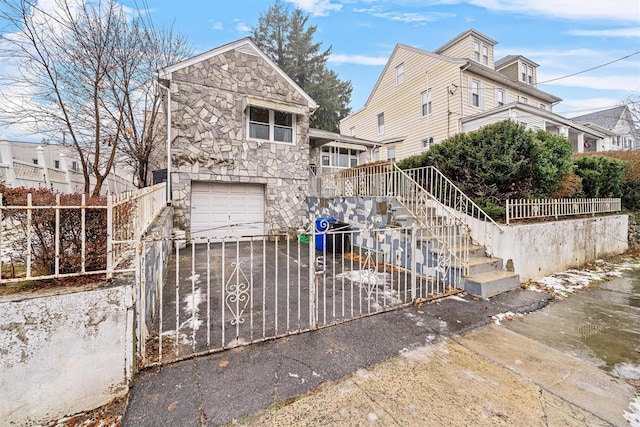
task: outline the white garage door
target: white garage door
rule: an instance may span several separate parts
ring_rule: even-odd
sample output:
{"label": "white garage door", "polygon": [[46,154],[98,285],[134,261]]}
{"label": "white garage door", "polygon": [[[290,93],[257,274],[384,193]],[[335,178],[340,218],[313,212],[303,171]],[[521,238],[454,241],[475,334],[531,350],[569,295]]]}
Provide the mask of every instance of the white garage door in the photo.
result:
{"label": "white garage door", "polygon": [[197,182],[192,182],[191,219],[191,232],[193,237],[253,236],[264,234],[264,197],[265,191],[263,185],[249,184]]}

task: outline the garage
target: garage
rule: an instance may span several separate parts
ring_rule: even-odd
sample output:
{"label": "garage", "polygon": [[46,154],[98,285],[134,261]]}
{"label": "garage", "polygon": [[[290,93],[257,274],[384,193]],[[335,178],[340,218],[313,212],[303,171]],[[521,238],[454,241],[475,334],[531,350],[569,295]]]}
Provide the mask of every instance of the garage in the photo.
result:
{"label": "garage", "polygon": [[198,182],[192,182],[191,201],[191,234],[193,238],[208,237],[241,236],[254,236],[264,234],[265,190],[264,185],[254,184]]}

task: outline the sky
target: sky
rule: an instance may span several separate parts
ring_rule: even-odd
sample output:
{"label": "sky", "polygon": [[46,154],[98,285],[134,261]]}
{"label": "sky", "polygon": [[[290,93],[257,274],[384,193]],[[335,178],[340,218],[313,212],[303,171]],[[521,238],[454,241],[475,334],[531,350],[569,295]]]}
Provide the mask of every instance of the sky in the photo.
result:
{"label": "sky", "polygon": [[[287,7],[302,9],[309,17],[308,24],[317,27],[314,41],[322,43],[323,49],[332,48],[327,66],[337,72],[341,79],[351,81],[353,88],[350,106],[354,112],[363,107],[395,46],[400,43],[429,51],[433,51],[462,32],[472,28],[498,42],[494,49],[496,60],[508,55],[523,55],[538,64],[538,88],[563,99],[552,111],[570,117],[616,106],[631,97],[640,103],[640,0],[288,0],[282,0]],[[262,14],[272,5],[274,0],[118,0],[126,6],[146,10],[156,25],[172,25],[190,41],[195,55],[248,36]],[[17,129],[0,129],[0,134],[33,140],[34,135],[21,135]],[[38,0],[38,4],[52,6],[56,0]]]}
{"label": "sky", "polygon": [[[401,43],[432,52],[462,32],[472,28],[499,42],[495,47],[496,60],[510,54],[525,56],[538,64],[538,83],[538,88],[562,98],[562,102],[554,107],[554,112],[570,117],[618,105],[632,95],[640,102],[640,0],[403,0],[391,1],[369,0],[283,0],[287,6],[300,8],[309,15],[309,25],[317,26],[315,41],[332,50],[328,65],[343,80],[351,80],[353,88],[350,107],[355,111],[363,107],[396,44]],[[273,4],[273,0],[218,0],[212,1],[190,0],[145,0],[154,23],[171,24],[191,41],[195,53],[200,53],[249,35],[251,28],[257,26],[259,16]],[[599,66],[603,67],[566,78],[559,78]]]}

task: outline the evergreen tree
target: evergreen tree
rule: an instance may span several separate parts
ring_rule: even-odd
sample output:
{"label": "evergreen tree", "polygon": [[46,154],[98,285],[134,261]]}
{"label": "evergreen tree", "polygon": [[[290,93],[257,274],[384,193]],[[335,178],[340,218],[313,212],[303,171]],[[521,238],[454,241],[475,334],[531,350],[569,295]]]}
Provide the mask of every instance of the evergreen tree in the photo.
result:
{"label": "evergreen tree", "polygon": [[341,81],[335,72],[327,68],[326,63],[331,52],[331,47],[323,51],[320,43],[314,43],[313,39],[317,26],[308,26],[308,17],[297,7],[292,13],[284,5],[281,0],[276,0],[273,6],[260,15],[257,26],[252,29],[252,37],[255,43],[288,75],[310,96],[317,102],[319,106],[310,119],[310,127],[337,132],[340,120],[350,113],[349,105],[352,91],[351,81]]}

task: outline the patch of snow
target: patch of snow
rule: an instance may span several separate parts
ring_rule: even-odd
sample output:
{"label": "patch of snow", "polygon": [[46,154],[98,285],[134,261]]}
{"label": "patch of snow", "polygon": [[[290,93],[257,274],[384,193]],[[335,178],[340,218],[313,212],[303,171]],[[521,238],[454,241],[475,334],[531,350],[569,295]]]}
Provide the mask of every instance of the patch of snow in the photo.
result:
{"label": "patch of snow", "polygon": [[523,314],[520,313],[516,314],[510,311],[503,313],[499,313],[491,317],[491,319],[495,324],[500,325],[502,321],[506,321],[515,319],[516,318],[522,318]]}
{"label": "patch of snow", "polygon": [[629,407],[630,411],[624,411],[624,417],[627,421],[631,427],[640,427],[640,396],[636,396],[635,399],[630,402]]}
{"label": "patch of snow", "polygon": [[450,299],[459,301],[466,302],[468,303],[469,301],[463,298],[456,295],[454,295],[446,298],[446,299]]}
{"label": "patch of snow", "polygon": [[320,377],[322,376],[314,371],[312,371],[312,376],[315,377]]}
{"label": "patch of snow", "polygon": [[299,378],[299,375],[298,374],[288,373],[289,376],[293,378]]}
{"label": "patch of snow", "polygon": [[337,280],[340,279],[345,278],[353,282],[364,284],[377,285],[384,285],[390,281],[390,274],[383,272],[377,272],[373,270],[366,269],[362,270],[358,270],[346,271],[335,276]]}
{"label": "patch of snow", "polygon": [[640,380],[640,365],[633,364],[628,362],[622,362],[624,363],[617,364],[612,368],[611,374],[618,378],[628,380]]}
{"label": "patch of snow", "polygon": [[197,288],[194,292],[186,295],[182,300],[185,305],[183,309],[186,315],[191,315],[195,314],[197,315],[199,311],[199,306],[204,300],[202,292],[200,288]]}
{"label": "patch of snow", "polygon": [[200,279],[200,274],[195,274],[185,279],[190,282],[193,281],[197,284],[200,283],[199,277]]}
{"label": "patch of snow", "polygon": [[368,416],[368,418],[369,422],[373,423],[377,421],[378,419],[378,418],[377,414],[373,413],[369,413]]}

